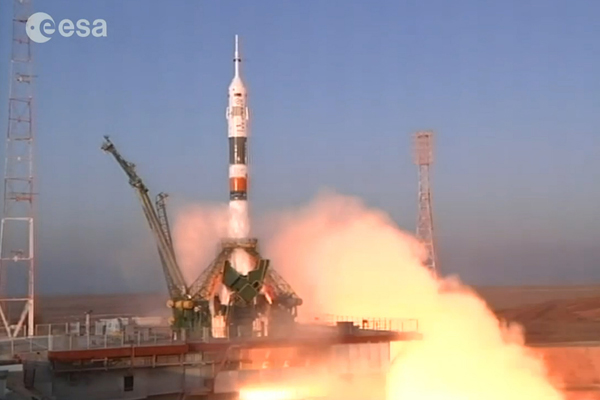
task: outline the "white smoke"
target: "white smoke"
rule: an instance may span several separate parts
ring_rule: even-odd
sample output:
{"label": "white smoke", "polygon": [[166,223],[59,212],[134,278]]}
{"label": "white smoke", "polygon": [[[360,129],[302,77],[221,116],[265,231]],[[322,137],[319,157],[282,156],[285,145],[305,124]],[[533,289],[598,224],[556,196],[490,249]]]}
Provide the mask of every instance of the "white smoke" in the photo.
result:
{"label": "white smoke", "polygon": [[235,200],[229,202],[229,221],[228,232],[230,238],[247,238],[250,233],[250,223],[248,211],[248,202],[246,201]]}
{"label": "white smoke", "polygon": [[224,205],[190,205],[180,209],[177,213],[173,230],[173,239],[178,261],[185,279],[188,284],[194,281],[216,256],[220,240],[227,234],[228,224],[228,208]]}
{"label": "white smoke", "polygon": [[278,216],[269,236],[264,254],[306,302],[300,309],[303,314],[324,313],[358,317],[401,318],[417,318],[423,338],[420,342],[399,344],[395,350],[397,357],[388,376],[390,400],[560,400],[564,397],[549,382],[543,362],[532,355],[524,346],[521,330],[511,327],[504,327],[476,294],[456,279],[437,280],[422,264],[425,252],[413,236],[400,231],[385,213],[366,208],[359,199],[325,193],[304,209]]}
{"label": "white smoke", "polygon": [[385,213],[366,208],[360,200],[327,193],[305,208],[285,216],[268,242],[267,254],[305,300],[303,311],[359,317],[394,318],[417,318],[423,340],[398,346],[399,355],[388,376],[390,400],[560,400],[563,396],[549,383],[543,363],[531,355],[524,346],[521,332],[517,329],[502,327],[494,315],[474,292],[455,279],[437,280],[422,264],[424,250],[412,236],[399,230]]}
{"label": "white smoke", "polygon": [[[248,201],[231,201],[229,204],[229,238],[240,239],[248,238],[250,233],[250,223],[248,211]],[[242,274],[246,274],[252,269],[252,260],[244,250],[236,249],[233,253],[230,261],[235,269]]]}

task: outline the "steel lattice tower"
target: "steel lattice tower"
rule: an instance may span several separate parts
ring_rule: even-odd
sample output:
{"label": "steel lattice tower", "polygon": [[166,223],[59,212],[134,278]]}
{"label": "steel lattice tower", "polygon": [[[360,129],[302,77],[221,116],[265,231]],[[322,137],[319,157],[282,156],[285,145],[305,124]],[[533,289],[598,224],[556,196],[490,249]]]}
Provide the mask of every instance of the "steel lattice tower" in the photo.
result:
{"label": "steel lattice tower", "polygon": [[437,270],[437,260],[434,242],[434,227],[433,222],[430,179],[430,168],[433,162],[433,139],[434,133],[431,131],[419,131],[414,134],[414,161],[418,168],[418,175],[419,179],[418,190],[418,212],[416,232],[417,238],[422,241],[427,250],[427,257],[425,265],[435,273]]}
{"label": "steel lattice tower", "polygon": [[5,329],[9,336],[18,336],[25,325],[29,336],[34,335],[34,272],[35,262],[34,239],[34,115],[33,61],[32,43],[26,33],[26,24],[32,10],[31,0],[13,0],[13,12],[8,121],[5,155],[5,168],[3,213],[0,228],[0,318]]}

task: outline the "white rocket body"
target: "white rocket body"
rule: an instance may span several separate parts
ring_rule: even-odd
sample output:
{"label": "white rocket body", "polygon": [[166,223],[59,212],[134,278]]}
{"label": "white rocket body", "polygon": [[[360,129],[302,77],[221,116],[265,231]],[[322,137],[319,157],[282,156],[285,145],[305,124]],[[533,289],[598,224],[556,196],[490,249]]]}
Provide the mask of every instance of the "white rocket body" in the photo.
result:
{"label": "white rocket body", "polygon": [[[226,117],[228,124],[229,156],[229,187],[230,191],[229,206],[229,237],[237,239],[249,238],[250,230],[250,224],[248,212],[248,199],[247,195],[248,185],[248,153],[247,149],[249,114],[247,103],[247,92],[240,74],[240,66],[241,60],[239,52],[238,39],[236,34],[235,39],[234,66],[234,76],[229,86],[228,93],[228,106],[226,112]],[[232,255],[232,264],[237,271],[246,275],[250,269],[250,259],[247,253],[242,250],[236,251]]]}

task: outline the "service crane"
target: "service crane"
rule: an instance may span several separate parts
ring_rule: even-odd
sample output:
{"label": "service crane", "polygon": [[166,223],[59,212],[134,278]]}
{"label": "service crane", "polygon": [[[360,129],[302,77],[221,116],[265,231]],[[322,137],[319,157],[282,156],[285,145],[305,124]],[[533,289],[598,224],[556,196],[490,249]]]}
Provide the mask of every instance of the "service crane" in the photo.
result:
{"label": "service crane", "polygon": [[194,328],[199,321],[199,311],[194,303],[177,262],[168,224],[168,220],[165,205],[166,194],[162,193],[157,196],[155,210],[149,195],[149,190],[135,170],[135,164],[124,159],[109,138],[105,135],[105,141],[102,146],[102,150],[113,155],[115,159],[129,178],[129,183],[135,190],[141,203],[144,214],[156,241],[158,251],[170,298],[167,304],[173,311],[172,326],[179,330]]}

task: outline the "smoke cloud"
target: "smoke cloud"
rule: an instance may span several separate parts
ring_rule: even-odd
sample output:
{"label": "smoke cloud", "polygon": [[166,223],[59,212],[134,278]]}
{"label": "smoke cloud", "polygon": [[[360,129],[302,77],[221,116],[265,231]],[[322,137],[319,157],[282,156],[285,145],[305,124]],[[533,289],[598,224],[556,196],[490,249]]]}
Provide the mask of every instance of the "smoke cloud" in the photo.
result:
{"label": "smoke cloud", "polygon": [[[412,235],[402,232],[385,213],[367,208],[359,199],[324,192],[303,209],[273,215],[257,227],[263,238],[263,256],[272,260],[272,264],[305,301],[300,311],[301,318],[323,313],[363,318],[416,318],[424,340],[397,344],[392,348],[395,357],[388,378],[388,399],[395,400],[562,400],[563,396],[548,380],[543,362],[524,347],[522,333],[517,326],[503,326],[477,295],[456,278],[436,279],[422,264],[425,251]],[[180,262],[187,276],[196,276],[213,258],[217,241],[227,230],[227,207],[189,207],[179,214],[175,228],[175,241]]]}
{"label": "smoke cloud", "polygon": [[188,205],[178,210],[173,228],[173,240],[178,262],[187,283],[191,284],[217,255],[219,241],[228,234],[228,225],[229,211],[226,205]]}
{"label": "smoke cloud", "polygon": [[302,210],[278,216],[265,253],[304,299],[303,313],[326,313],[359,317],[418,318],[420,331],[424,336],[423,341],[397,344],[394,350],[396,355],[388,380],[389,399],[426,400],[559,400],[564,397],[548,382],[543,362],[535,358],[523,345],[523,334],[515,327],[503,327],[481,299],[455,278],[436,280],[422,265],[424,251],[414,238],[398,229],[384,213],[369,209],[358,199],[327,193]]}

